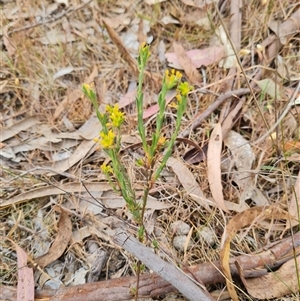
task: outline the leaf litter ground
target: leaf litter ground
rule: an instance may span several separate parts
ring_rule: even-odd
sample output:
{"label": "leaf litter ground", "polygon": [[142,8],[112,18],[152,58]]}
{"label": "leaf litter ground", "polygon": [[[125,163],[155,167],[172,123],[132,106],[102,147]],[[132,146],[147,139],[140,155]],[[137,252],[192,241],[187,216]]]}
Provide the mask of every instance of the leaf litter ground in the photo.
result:
{"label": "leaf litter ground", "polygon": [[[122,198],[113,192],[98,168],[108,158],[92,139],[99,135],[100,128],[91,105],[81,92],[81,85],[85,82],[94,85],[101,105],[120,103],[127,116],[122,138],[123,147],[122,158],[136,187],[137,194],[141,195],[144,182],[143,172],[136,167],[135,161],[142,157],[136,126],[135,91],[138,71],[135,60],[139,45],[144,41],[151,45],[151,55],[145,86],[145,123],[150,140],[157,110],[156,101],[162,76],[168,67],[180,69],[195,89],[190,95],[181,133],[171,159],[151,194],[147,209],[147,232],[158,241],[160,257],[183,268],[226,258],[231,236],[230,257],[256,253],[296,231],[298,226],[299,176],[299,93],[296,86],[300,78],[299,39],[300,17],[299,7],[291,1],[280,1],[280,4],[252,1],[238,11],[227,3],[199,3],[195,1],[163,1],[159,3],[124,1],[60,1],[23,4],[3,0],[2,8],[1,73],[1,235],[7,239],[1,240],[1,283],[7,287],[18,287],[18,268],[24,265],[24,251],[28,257],[29,267],[34,267],[35,288],[59,289],[62,285],[70,286],[135,275],[135,256],[117,247],[112,240],[113,232],[125,222],[134,228],[134,224]],[[278,287],[266,277],[263,289],[240,276],[238,296],[241,300],[257,300],[275,298],[279,300],[297,300],[299,294],[289,295],[292,284],[287,280],[296,279],[295,292],[299,291],[296,273],[283,272],[280,283],[290,289],[262,293],[268,285]],[[271,206],[289,213],[265,219],[269,213],[258,213],[252,220],[249,215],[253,207]],[[175,117],[171,94],[166,111],[165,137],[169,137],[174,128]],[[229,299],[223,283],[206,286],[215,298]],[[224,247],[222,236],[230,219],[239,214],[246,223],[235,222]],[[178,294],[165,297],[173,300],[183,298]],[[28,291],[24,290],[30,297],[33,283],[28,283]],[[299,251],[296,240],[294,259],[295,263]],[[233,46],[242,64],[237,64]],[[227,286],[232,295],[233,288],[227,281]],[[17,249],[11,241],[24,250]]]}

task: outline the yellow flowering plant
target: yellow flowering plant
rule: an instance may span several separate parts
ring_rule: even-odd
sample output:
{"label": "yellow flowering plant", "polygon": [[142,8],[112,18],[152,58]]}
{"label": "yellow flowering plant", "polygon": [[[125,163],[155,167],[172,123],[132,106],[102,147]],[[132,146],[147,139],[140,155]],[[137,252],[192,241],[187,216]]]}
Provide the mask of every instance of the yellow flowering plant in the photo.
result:
{"label": "yellow flowering plant", "polygon": [[[106,106],[106,110],[103,114],[99,112],[96,92],[87,84],[83,84],[82,88],[84,93],[90,100],[95,108],[96,114],[102,126],[102,129],[98,139],[99,143],[108,155],[111,160],[111,165],[102,165],[101,169],[112,185],[111,177],[115,177],[117,186],[114,186],[115,190],[120,192],[124,198],[130,211],[139,226],[138,235],[139,240],[143,241],[145,232],[144,223],[144,216],[149,192],[155,182],[158,178],[172,152],[173,147],[180,128],[182,118],[186,108],[187,95],[193,88],[186,82],[181,82],[182,75],[179,71],[171,70],[166,70],[163,79],[162,88],[158,96],[158,102],[159,110],[156,117],[156,129],[152,135],[151,144],[147,140],[146,131],[143,120],[143,88],[144,76],[147,62],[150,56],[149,46],[143,44],[139,50],[138,60],[139,75],[136,102],[138,123],[137,128],[142,141],[142,145],[145,155],[144,159],[138,160],[137,165],[145,168],[146,174],[146,183],[143,197],[141,202],[137,201],[133,187],[125,168],[121,162],[119,155],[121,137],[120,130],[125,118],[124,113],[120,111],[118,104],[111,106]],[[163,135],[162,130],[166,107],[166,96],[167,92],[176,87],[177,91],[176,97],[177,101],[176,105],[177,115],[175,129],[171,136],[167,139]]]}
{"label": "yellow flowering plant", "polygon": [[[173,70],[165,72],[162,83],[162,88],[158,96],[158,102],[159,110],[156,117],[156,127],[152,136],[151,142],[147,141],[146,129],[143,120],[143,84],[146,65],[150,55],[149,47],[144,44],[139,48],[138,63],[139,73],[136,102],[137,112],[137,126],[145,156],[136,162],[137,166],[144,168],[145,172],[145,186],[141,202],[137,200],[133,186],[126,170],[120,159],[121,135],[120,130],[125,118],[124,113],[121,112],[117,104],[113,106],[106,106],[106,110],[103,114],[99,112],[96,92],[87,84],[83,84],[82,89],[87,98],[89,98],[95,108],[96,114],[102,126],[102,129],[97,140],[111,160],[110,164],[102,164],[101,169],[107,178],[113,189],[121,194],[125,200],[128,208],[138,226],[137,236],[139,241],[143,242],[145,237],[144,216],[149,192],[160,175],[170,156],[180,128],[182,118],[186,108],[187,99],[187,95],[193,88],[186,82],[181,82],[182,74],[178,71]],[[175,106],[177,111],[175,129],[169,138],[164,137],[162,130],[166,107],[166,93],[173,88],[177,91],[176,98],[177,102]],[[136,292],[136,300],[138,291],[139,275],[141,271],[141,262],[137,263],[137,272],[138,278]],[[112,178],[115,179],[116,184],[113,183]]]}

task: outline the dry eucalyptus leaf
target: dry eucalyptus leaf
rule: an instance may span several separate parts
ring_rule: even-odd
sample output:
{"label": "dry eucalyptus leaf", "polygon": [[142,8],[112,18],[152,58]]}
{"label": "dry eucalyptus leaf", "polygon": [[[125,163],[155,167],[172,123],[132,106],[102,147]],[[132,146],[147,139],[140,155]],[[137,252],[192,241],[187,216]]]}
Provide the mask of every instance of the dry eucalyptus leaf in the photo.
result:
{"label": "dry eucalyptus leaf", "polygon": [[215,127],[211,134],[208,146],[207,157],[207,165],[208,179],[210,188],[213,198],[214,202],[216,203],[219,208],[226,212],[229,212],[226,206],[224,201],[222,184],[221,179],[221,161],[222,139],[222,130],[221,125],[219,122]]}
{"label": "dry eucalyptus leaf", "polygon": [[232,172],[231,178],[238,186],[240,194],[239,203],[242,208],[246,200],[251,199],[255,202],[257,206],[269,205],[269,203],[265,196],[258,190],[255,186],[253,175],[250,171],[252,170],[252,165],[255,159],[255,155],[249,142],[238,133],[234,131],[230,131],[227,135],[224,140],[224,144],[230,151],[231,156],[230,157],[231,161],[228,168],[224,171],[231,173]]}
{"label": "dry eucalyptus leaf", "polygon": [[170,157],[167,162],[167,166],[172,168],[173,172],[175,173],[183,187],[190,196],[200,205],[208,209],[209,207],[207,202],[205,202],[205,198],[203,193],[200,187],[192,173],[186,166],[182,161],[178,160],[173,157]]}
{"label": "dry eucalyptus leaf", "polygon": [[[160,105],[156,104],[144,110],[143,115],[143,119],[149,118],[150,117],[155,114],[159,111],[159,106]],[[176,90],[171,90],[167,92],[166,97],[166,104],[167,106],[176,95]]]}
{"label": "dry eucalyptus leaf", "polygon": [[222,67],[227,69],[231,68],[236,67],[237,63],[237,60],[233,49],[225,31],[222,25],[221,25],[216,29],[216,33],[218,37],[218,39],[212,39],[211,45],[212,44],[214,44],[214,46],[222,46],[223,44],[224,50],[224,57],[226,57],[219,62],[219,67]]}
{"label": "dry eucalyptus leaf", "polygon": [[38,117],[36,116],[32,116],[30,117],[25,119],[17,123],[16,123],[8,128],[4,129],[1,130],[0,141],[1,142],[6,140],[18,134],[19,132],[24,131],[33,126],[34,125],[38,124],[40,122]]}
{"label": "dry eucalyptus leaf", "polygon": [[[190,59],[193,65],[197,68],[199,68],[203,66],[207,66],[216,62],[222,58],[224,52],[223,47],[224,46],[213,46],[202,49],[195,49],[188,51],[186,51],[186,54]],[[177,56],[176,53],[166,53],[165,56],[167,59],[170,67],[180,70],[184,69]]]}
{"label": "dry eucalyptus leaf", "polygon": [[[102,201],[105,207],[110,209],[123,208],[126,204],[125,200],[119,195],[114,192],[114,191],[110,190],[103,193],[101,201]],[[157,210],[166,209],[172,207],[172,204],[163,201],[159,201],[155,198],[151,196],[148,196],[147,200],[146,209],[150,209]]]}
{"label": "dry eucalyptus leaf", "polygon": [[[80,192],[85,192],[85,189],[81,183],[71,183],[55,187],[54,186],[50,186],[39,188],[34,189],[18,195],[10,199],[3,202],[0,201],[0,209],[5,208],[9,206],[21,203],[26,201],[35,199],[39,199],[46,196],[58,195],[62,194]],[[111,190],[111,186],[109,184],[101,182],[96,182],[92,183],[85,183],[85,185],[90,192],[97,191],[104,191]]]}
{"label": "dry eucalyptus leaf", "polygon": [[[289,294],[299,292],[298,274],[300,266],[300,255],[295,259],[291,259],[285,263],[276,271],[270,272],[266,275],[256,278],[247,278],[249,279],[241,278],[246,288],[248,293],[253,297],[262,300],[268,300],[274,298],[279,298]],[[296,268],[295,263],[298,267]]]}
{"label": "dry eucalyptus leaf", "polygon": [[185,50],[182,45],[177,42],[174,41],[173,44],[174,51],[180,64],[183,68],[191,84],[195,84],[199,85],[201,83],[202,79],[197,69],[190,58],[186,53]]}
{"label": "dry eucalyptus leaf", "polygon": [[254,207],[237,214],[229,221],[224,232],[222,239],[223,244],[220,251],[220,258],[223,270],[226,280],[227,288],[231,297],[235,301],[239,301],[231,275],[229,263],[230,253],[230,245],[231,241],[239,230],[246,226],[250,225],[263,219],[278,219],[287,220],[291,217],[287,212],[275,206],[263,206],[261,207]]}
{"label": "dry eucalyptus leaf", "polygon": [[58,44],[63,43],[65,44],[70,43],[76,41],[76,35],[70,32],[60,31],[56,29],[51,29],[53,30],[49,30],[44,37],[36,39],[39,40],[42,44],[46,45],[53,44]]}
{"label": "dry eucalyptus leaf", "polygon": [[272,79],[262,79],[264,80],[257,81],[257,84],[260,88],[262,92],[267,94],[273,98],[275,99],[277,97],[281,98],[283,93],[282,94],[282,89],[280,89],[280,85],[275,83]]}
{"label": "dry eucalyptus leaf", "polygon": [[158,3],[160,3],[165,1],[167,0],[144,0],[145,3],[149,5],[154,5]]}
{"label": "dry eucalyptus leaf", "polygon": [[67,247],[72,235],[72,225],[71,220],[69,216],[65,211],[61,209],[60,215],[60,219],[58,225],[58,232],[54,241],[48,253],[42,256],[35,259],[35,261],[39,266],[43,268],[57,259],[62,255]]}
{"label": "dry eucalyptus leaf", "polygon": [[34,283],[33,270],[27,266],[28,257],[27,253],[12,240],[6,237],[0,237],[2,240],[5,239],[10,241],[14,246],[16,250],[17,255],[18,273],[17,295],[17,301],[22,300],[34,300],[34,292],[35,288]]}

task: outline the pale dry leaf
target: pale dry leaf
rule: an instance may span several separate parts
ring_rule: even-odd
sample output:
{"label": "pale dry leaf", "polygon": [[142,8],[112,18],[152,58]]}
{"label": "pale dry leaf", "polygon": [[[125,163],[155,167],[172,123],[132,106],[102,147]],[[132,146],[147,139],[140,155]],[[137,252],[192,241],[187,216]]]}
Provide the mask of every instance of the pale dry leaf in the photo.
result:
{"label": "pale dry leaf", "polygon": [[[103,239],[109,241],[111,240],[111,237],[115,230],[112,229],[107,223],[97,220],[97,223],[86,226],[81,228],[77,230],[72,233],[71,242],[72,244],[79,243],[81,244],[85,239],[86,238],[92,235],[94,235],[101,239]],[[115,217],[117,227],[119,227],[124,224],[122,223],[116,218]]]}
{"label": "pale dry leaf", "polygon": [[[113,209],[122,208],[126,206],[126,202],[125,201],[122,197],[111,190],[112,191],[107,191],[103,193],[102,198],[101,200],[105,207],[111,209]],[[148,196],[147,200],[146,209],[158,210],[171,208],[172,206],[173,205],[164,201],[159,201],[155,198],[151,196]],[[137,200],[140,201],[142,200]]]}
{"label": "pale dry leaf", "polygon": [[186,53],[182,45],[174,40],[173,45],[173,47],[178,60],[180,64],[183,68],[191,84],[195,84],[200,85],[202,79],[196,67],[194,66],[192,61]]}
{"label": "pale dry leaf", "polygon": [[196,3],[192,0],[181,0],[181,2],[182,2],[186,5],[197,7]]}
{"label": "pale dry leaf", "polygon": [[199,9],[201,8],[197,8],[195,9],[194,9],[187,14],[186,14],[179,16],[179,21],[180,19],[181,23],[186,24],[197,25],[206,30],[210,30],[211,26],[211,21],[208,14],[207,15],[207,10]]}
{"label": "pale dry leaf", "polygon": [[[91,116],[76,132],[80,137],[87,140],[91,140],[99,136],[100,130],[101,132],[102,127],[97,117],[95,116]],[[66,138],[69,138],[67,135]]]}
{"label": "pale dry leaf", "polygon": [[[66,156],[68,159],[71,155],[71,151],[64,151],[62,150],[67,150],[79,144],[81,140],[66,139],[63,141],[59,141],[53,142],[48,138],[44,137],[40,137],[40,138],[29,140],[28,143],[22,143],[18,144],[12,148],[12,149],[15,155],[16,154],[22,152],[30,151],[31,150],[38,149],[51,152],[50,155],[53,159],[55,161],[59,160],[58,157],[61,156]],[[56,159],[54,157],[58,156]],[[55,139],[55,133],[53,136],[54,136]]]}
{"label": "pale dry leaf", "polygon": [[149,5],[152,5],[166,1],[167,0],[144,0],[145,3]]}
{"label": "pale dry leaf", "polygon": [[196,7],[200,8],[204,8],[206,6],[211,4],[215,2],[216,3],[218,3],[218,0],[182,0],[180,1],[187,5]]}
{"label": "pale dry leaf", "polygon": [[164,63],[165,61],[165,54],[166,46],[164,41],[162,40],[160,40],[158,44],[157,49],[158,58],[161,63]]}
{"label": "pale dry leaf", "polygon": [[168,15],[164,16],[161,20],[161,23],[165,25],[172,24],[180,24],[180,22],[176,19],[170,15]]}
{"label": "pale dry leaf", "polygon": [[[66,194],[67,193],[72,193],[86,191],[82,184],[78,183],[71,183],[55,187],[51,186],[39,188],[34,189],[18,195],[5,201],[0,202],[0,208],[5,208],[9,206],[25,202],[26,201],[34,199],[39,199],[46,196]],[[111,190],[111,186],[109,184],[101,182],[96,183],[85,183],[87,188],[90,192],[102,190],[103,191]]]}
{"label": "pale dry leaf", "polygon": [[291,217],[287,212],[275,206],[264,206],[260,207],[256,207],[250,208],[242,212],[235,215],[228,223],[222,237],[222,244],[220,252],[220,258],[223,270],[226,280],[227,288],[231,297],[235,301],[239,301],[231,275],[229,262],[230,254],[230,245],[231,241],[239,230],[247,226],[260,221],[264,219],[278,219],[287,220]]}
{"label": "pale dry leaf", "polygon": [[150,22],[146,20],[141,20],[140,18],[137,18],[133,19],[130,26],[130,30],[120,33],[120,37],[124,45],[128,50],[129,51],[131,56],[135,58],[137,57],[139,47],[142,42],[149,44],[153,41],[153,37],[152,35],[148,35],[150,31]]}
{"label": "pale dry leaf", "polygon": [[19,158],[16,157],[15,153],[11,147],[2,147],[4,148],[0,149],[0,155],[4,158],[11,160],[15,162],[19,162]]}
{"label": "pale dry leaf", "polygon": [[61,280],[62,276],[61,272],[64,268],[63,263],[61,262],[56,261],[48,266],[43,270],[45,270],[40,277],[39,276],[38,283],[39,287],[43,287],[45,289],[58,290],[59,288],[60,287],[64,285],[62,281]]}
{"label": "pale dry leaf", "polygon": [[298,274],[300,266],[300,255],[295,258],[297,259],[293,258],[286,262],[277,270],[257,278],[247,278],[249,279],[241,278],[246,288],[248,293],[253,297],[262,300],[269,300],[275,298],[280,298],[286,295],[299,292]]}
{"label": "pale dry leaf", "polygon": [[31,117],[24,119],[21,121],[17,123],[16,123],[8,128],[4,129],[1,130],[0,141],[1,142],[6,140],[18,134],[19,132],[24,131],[26,130],[34,125],[38,124],[40,122],[38,116],[31,116]]}
{"label": "pale dry leaf", "polygon": [[277,98],[281,98],[283,94],[279,84],[277,84],[271,79],[262,79],[264,80],[257,81],[257,85],[259,86],[263,93],[265,93],[275,99],[277,96]]}
{"label": "pale dry leaf", "polygon": [[98,235],[97,234],[94,230],[95,230],[93,226],[85,226],[75,231],[73,231],[72,236],[72,244],[76,244],[77,243],[81,244],[84,240],[85,239],[90,236],[94,234]]}
{"label": "pale dry leaf", "polygon": [[59,4],[64,4],[67,8],[69,5],[69,1],[67,0],[55,0],[55,2]]}
{"label": "pale dry leaf", "polygon": [[53,80],[54,80],[65,75],[72,73],[74,71],[74,67],[70,66],[68,67],[62,68],[56,72],[53,76]]}
{"label": "pale dry leaf", "polygon": [[125,107],[134,102],[136,98],[137,92],[137,88],[134,88],[134,89],[128,92],[120,98],[119,103],[119,107],[120,109]]}
{"label": "pale dry leaf", "polygon": [[122,135],[121,139],[121,143],[132,144],[137,144],[142,142],[142,141],[139,135],[137,134],[132,134],[128,135],[124,134],[125,135]]}
{"label": "pale dry leaf", "polygon": [[29,90],[29,97],[31,97],[33,105],[37,112],[38,111],[40,110],[41,103],[40,105],[40,96],[41,92],[40,85],[37,81],[37,83],[32,83],[32,84]]}
{"label": "pale dry leaf", "polygon": [[[98,129],[100,124],[98,120],[95,116],[93,116],[85,122],[81,127],[81,128],[74,132],[58,133],[53,132],[49,126],[45,124],[40,125],[35,127],[31,127],[30,134],[36,134],[41,137],[34,139],[26,137],[22,139],[27,141],[23,144],[22,141],[13,144],[16,144],[12,149],[15,154],[21,152],[27,151],[35,149],[39,149],[51,152],[49,156],[67,156],[68,158],[73,154],[69,151],[65,151],[79,144],[80,140],[84,139],[91,140],[100,134],[94,130]],[[60,155],[54,152],[61,152]]]}
{"label": "pale dry leaf", "polygon": [[[102,191],[97,191],[93,192],[87,192],[82,193],[79,203],[76,210],[84,212],[91,213],[94,215],[98,215],[102,213],[104,209],[104,208],[100,200],[101,197],[103,193]],[[92,198],[90,195],[90,193],[94,196]],[[94,200],[96,199],[97,201]]]}
{"label": "pale dry leaf", "polygon": [[[268,25],[271,30],[273,31],[280,40],[280,43],[283,45],[287,44],[288,40],[288,34],[294,30],[290,28],[289,32],[286,32],[285,27],[281,24],[284,23],[280,20],[276,20],[272,19],[274,20],[270,20]],[[299,23],[296,21],[295,20],[291,21],[295,27],[295,31],[297,26],[298,27],[299,27]]]}
{"label": "pale dry leaf", "polygon": [[282,56],[278,54],[276,58],[277,66],[276,65],[276,70],[281,77],[286,80],[288,80],[289,75],[288,72],[288,68],[287,64]]}
{"label": "pale dry leaf", "polygon": [[147,22],[143,19],[140,19],[139,23],[138,32],[138,40],[139,44],[146,43],[147,41],[147,33],[148,33],[150,29],[149,22]]}
{"label": "pale dry leaf", "polygon": [[34,300],[35,290],[35,286],[33,274],[33,270],[27,266],[28,257],[26,252],[20,247],[12,240],[7,237],[4,237],[0,236],[0,239],[5,240],[5,239],[10,241],[14,246],[17,254],[18,275],[17,294],[17,301],[30,301]]}
{"label": "pale dry leaf", "polygon": [[97,65],[94,65],[92,72],[90,73],[88,77],[84,79],[84,82],[88,84],[92,84],[90,83],[94,82],[95,79],[98,75],[99,74]]}
{"label": "pale dry leaf", "polygon": [[[222,46],[213,46],[202,49],[197,49],[186,51],[186,54],[190,59],[193,65],[197,68],[199,68],[203,66],[207,66],[214,63],[218,62],[222,57],[224,53],[224,47]],[[168,65],[172,68],[180,70],[184,69],[175,53],[166,53],[165,56],[168,61]]]}
{"label": "pale dry leaf", "polygon": [[204,200],[206,200],[202,191],[193,174],[183,162],[173,157],[170,157],[167,162],[167,166],[171,168],[186,191],[186,193],[200,205],[206,208],[209,208],[208,203]]}
{"label": "pale dry leaf", "polygon": [[[143,119],[149,118],[150,117],[155,114],[159,111],[159,105],[157,104],[154,105],[144,110],[143,115]],[[167,92],[166,97],[166,104],[167,106],[176,95],[176,90],[171,90]]]}
{"label": "pale dry leaf", "polygon": [[34,300],[35,289],[34,284],[33,270],[27,266],[27,257],[28,257],[25,251],[16,244],[15,245],[17,254],[18,268],[18,274],[17,295],[17,301],[30,301]]}
{"label": "pale dry leaf", "polygon": [[234,131],[230,131],[227,135],[224,140],[224,144],[230,151],[231,156],[230,157],[231,160],[229,168],[226,169],[225,172],[230,173],[232,172],[231,179],[238,185],[240,194],[239,200],[239,204],[243,207],[243,203],[247,200],[251,199],[259,206],[267,205],[269,204],[267,200],[259,190],[255,186],[255,182],[253,176],[251,172],[253,163],[255,159],[255,155],[253,151],[251,146],[247,140],[238,133]]}
{"label": "pale dry leaf", "polygon": [[72,33],[70,32],[68,33],[64,31],[59,31],[55,29],[52,29],[46,33],[46,36],[38,39],[42,44],[47,45],[52,44],[56,44],[65,43],[63,44],[71,43],[75,41],[76,41],[76,36]]}
{"label": "pale dry leaf", "polygon": [[35,263],[36,263],[41,267],[43,268],[57,259],[62,255],[67,247],[72,235],[72,225],[70,217],[63,209],[60,209],[60,219],[58,225],[58,232],[54,241],[48,253],[35,259]]}
{"label": "pale dry leaf", "polygon": [[107,22],[107,24],[117,32],[121,32],[126,27],[130,25],[131,23],[131,17],[129,14],[125,13],[118,13],[118,15],[110,18],[105,18],[105,22]]}
{"label": "pale dry leaf", "polygon": [[46,220],[45,217],[45,209],[39,209],[37,213],[37,215],[32,221],[34,226],[33,230],[39,235],[34,235],[33,240],[33,247],[35,256],[37,257],[41,256],[45,254],[49,251],[51,244],[51,242],[49,234],[49,230],[50,230],[44,222]]}
{"label": "pale dry leaf", "polygon": [[207,165],[208,179],[211,193],[214,201],[220,209],[226,212],[229,212],[226,206],[224,201],[222,184],[221,175],[221,161],[222,139],[222,128],[219,122],[212,131],[208,146],[207,157]]}
{"label": "pale dry leaf", "polygon": [[[83,140],[75,150],[71,156],[67,159],[62,160],[54,163],[55,164],[51,163],[50,164],[46,163],[42,166],[41,167],[46,169],[48,167],[52,169],[50,170],[54,170],[58,173],[64,172],[70,168],[85,157],[88,153],[91,153],[97,150],[98,146],[98,145],[95,141],[91,140]],[[46,174],[49,176],[56,174],[53,172],[51,172]],[[100,125],[98,128],[98,134],[100,131]],[[40,171],[36,171],[37,174],[41,172],[41,169]]]}
{"label": "pale dry leaf", "polygon": [[228,69],[235,67],[236,67],[237,63],[237,59],[236,59],[234,51],[224,29],[222,25],[221,25],[216,29],[216,33],[219,39],[217,40],[213,38],[212,37],[211,44],[211,45],[218,46],[223,45],[224,47],[224,57],[226,57],[219,62],[219,67],[222,67]]}
{"label": "pale dry leaf", "polygon": [[53,117],[54,115],[54,119],[57,119],[63,111],[64,111],[68,108],[80,98],[83,94],[83,93],[81,90],[77,89],[71,91],[67,91],[66,95],[62,101],[60,102],[55,111]]}

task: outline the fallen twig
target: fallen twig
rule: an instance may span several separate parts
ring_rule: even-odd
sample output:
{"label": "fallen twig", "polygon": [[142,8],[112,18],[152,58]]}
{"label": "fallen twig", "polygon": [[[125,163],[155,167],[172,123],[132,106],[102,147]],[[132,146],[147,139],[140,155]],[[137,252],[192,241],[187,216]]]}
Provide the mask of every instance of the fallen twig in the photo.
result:
{"label": "fallen twig", "polygon": [[120,246],[132,254],[137,258],[142,261],[145,265],[166,280],[180,291],[187,298],[192,301],[197,301],[216,300],[210,296],[205,287],[202,289],[186,274],[175,266],[163,260],[149,249],[142,244],[136,239],[131,235],[130,235],[123,230],[118,230],[114,237],[114,241]]}
{"label": "fallen twig", "polygon": [[[60,301],[79,301],[83,300],[90,301],[112,301],[131,300],[130,287],[134,287],[136,283],[136,276],[126,277],[105,281],[90,283],[69,287],[63,287],[57,290],[36,290],[35,295],[35,300]],[[245,278],[256,277],[267,274],[269,269],[276,268],[294,257],[293,250],[300,246],[300,232],[298,232],[292,237],[286,238],[271,246],[266,250],[254,255],[243,255],[236,257],[230,259],[230,269],[233,277],[240,276],[236,266],[237,261],[242,268]],[[148,296],[155,297],[172,292],[176,292],[176,288],[156,274],[145,273],[141,276],[139,290],[140,297],[146,297]],[[205,285],[226,282],[221,272],[221,263],[218,261],[211,263],[203,263],[183,270],[189,275],[201,280]],[[0,300],[12,301],[16,300],[16,287],[2,286],[0,292]]]}
{"label": "fallen twig", "polygon": [[202,121],[206,118],[223,103],[227,100],[232,97],[236,97],[244,95],[250,92],[250,90],[248,89],[239,89],[237,90],[229,91],[225,93],[220,95],[215,102],[211,104],[208,108],[195,119],[192,124],[179,135],[180,138],[186,137],[189,135],[190,131],[195,129],[200,125]]}

